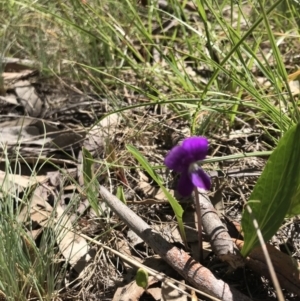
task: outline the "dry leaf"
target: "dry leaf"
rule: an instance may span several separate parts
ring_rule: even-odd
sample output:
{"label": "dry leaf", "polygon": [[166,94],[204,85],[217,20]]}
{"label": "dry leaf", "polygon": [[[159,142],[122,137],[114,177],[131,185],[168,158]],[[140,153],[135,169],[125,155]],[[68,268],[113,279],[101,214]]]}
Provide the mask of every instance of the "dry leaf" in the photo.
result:
{"label": "dry leaf", "polygon": [[138,286],[135,281],[134,281],[123,287],[119,287],[116,291],[112,300],[113,301],[129,301],[127,300],[134,301],[138,301],[144,292],[144,290],[143,288]]}
{"label": "dry leaf", "polygon": [[[26,176],[11,174],[4,172],[0,170],[0,186],[3,192],[10,194],[15,194],[18,190],[18,192],[22,192],[23,190],[36,184],[45,182],[47,179],[47,177],[43,176],[30,177]],[[2,196],[2,193],[0,193],[0,196]]]}
{"label": "dry leaf", "polygon": [[58,187],[61,183],[62,185],[63,178],[62,180],[62,175],[59,170],[54,170],[56,171],[48,171],[47,174],[48,179],[49,177],[49,183],[54,187]]}
{"label": "dry leaf", "polygon": [[300,92],[300,84],[299,80],[292,80],[294,81],[289,81],[289,86],[292,94],[295,95],[299,94]]}
{"label": "dry leaf", "polygon": [[83,271],[85,267],[87,262],[89,261],[91,257],[88,253],[90,248],[86,240],[77,234],[76,235],[76,230],[73,226],[69,218],[64,212],[63,208],[58,204],[56,209],[57,215],[55,229],[56,236],[60,251],[74,269],[79,273]]}
{"label": "dry leaf", "polygon": [[164,282],[163,282],[161,287],[162,301],[187,301],[187,295],[185,294],[181,291],[179,290],[185,290],[185,286],[183,285],[178,285],[178,288],[180,289],[176,289],[172,287],[171,287]]}
{"label": "dry leaf", "polygon": [[108,129],[105,131],[111,131],[112,128],[117,128],[118,125],[122,119],[122,116],[118,113],[115,113],[111,114],[102,119],[99,124],[103,129]]}
{"label": "dry leaf", "polygon": [[[145,291],[144,289],[136,284],[136,281],[133,281],[123,287],[119,287],[116,291],[112,300],[113,301],[129,301],[127,300],[134,301],[138,301]],[[149,276],[148,280],[148,284],[149,286],[155,284],[153,283],[159,282],[153,276]]]}
{"label": "dry leaf", "polygon": [[[20,117],[20,125],[15,123],[17,121],[11,121],[0,124],[0,144],[7,145],[5,144],[14,146],[22,144],[28,144],[43,145],[47,142],[51,142],[51,137],[46,137],[46,132],[43,131],[46,129],[46,124],[40,122],[38,123],[33,120],[24,120],[23,124]],[[58,128],[57,131],[58,133]]]}
{"label": "dry leaf", "polygon": [[[42,161],[45,156],[46,160],[56,161],[59,163],[60,157],[51,157],[50,154],[57,153],[58,150],[67,150],[79,148],[83,143],[85,132],[78,132],[69,129],[63,130],[57,126],[61,125],[50,122],[44,122],[41,120],[30,118],[32,119],[24,118],[17,118],[14,120],[8,121],[0,124],[0,160],[4,160],[1,156],[3,146],[6,147],[6,152],[13,155],[17,152],[29,163],[29,157],[35,158],[35,162],[38,160]],[[74,165],[70,159],[68,162],[60,162]],[[61,156],[64,156],[63,152],[61,152]]]}
{"label": "dry leaf", "polygon": [[192,290],[191,293],[191,301],[198,301],[197,295],[196,294],[194,290]]}
{"label": "dry leaf", "polygon": [[151,295],[155,301],[159,301],[162,300],[162,295],[161,288],[159,287],[155,287],[147,289],[147,293]]}
{"label": "dry leaf", "polygon": [[288,75],[288,81],[292,81],[300,78],[300,69],[298,70],[297,71],[293,73]]}
{"label": "dry leaf", "polygon": [[[299,262],[287,254],[284,253],[277,249],[273,246],[269,244],[266,244],[266,247],[276,274],[281,286],[287,290],[295,294],[300,295],[300,266]],[[257,272],[260,275],[270,278],[270,275],[268,267],[266,263],[264,254],[261,247],[257,247],[252,251],[246,259],[246,263],[252,270]],[[234,241],[240,250],[241,250],[244,244],[244,241],[236,239]]]}
{"label": "dry leaf", "polygon": [[52,140],[51,145],[52,146],[56,148],[60,148],[64,149],[69,148],[77,144],[78,146],[80,142],[83,142],[84,136],[81,134],[76,133],[72,131],[67,131],[61,134],[57,134],[55,138]]}
{"label": "dry leaf", "polygon": [[3,72],[2,75],[4,82],[7,88],[12,89],[14,88],[14,83],[18,81],[31,76],[35,74],[37,72],[34,70],[28,70],[26,69],[20,72]]}
{"label": "dry leaf", "polygon": [[15,84],[15,92],[17,95],[21,104],[22,104],[29,116],[37,117],[41,114],[43,106],[43,103],[39,97],[36,93],[35,89],[31,84],[30,82],[26,80],[27,81],[20,81]]}
{"label": "dry leaf", "polygon": [[16,72],[21,73],[24,71],[28,71],[28,69],[35,69],[39,68],[40,64],[40,63],[31,60],[25,59],[14,58],[8,57],[2,57],[1,59],[2,63],[4,66],[4,71],[7,72]]}
{"label": "dry leaf", "polygon": [[288,75],[288,81],[290,89],[293,95],[296,95],[300,93],[300,69],[295,72],[291,74]]}
{"label": "dry leaf", "polygon": [[114,114],[109,115],[103,119],[96,125],[91,129],[89,131],[86,136],[83,146],[97,158],[104,151],[105,145],[105,140],[110,137],[117,128],[119,124],[122,119],[120,115],[118,113],[114,113]]}
{"label": "dry leaf", "polygon": [[43,232],[44,228],[39,228],[39,229],[28,231],[27,230],[27,234],[32,238],[32,240],[38,239],[36,238]]}
{"label": "dry leaf", "polygon": [[37,139],[37,138],[40,134],[37,128],[36,128],[32,126],[27,126],[23,127],[17,126],[15,127],[1,127],[0,132],[0,143],[15,146],[22,144],[28,144],[43,145],[46,143],[52,141],[50,140],[52,139],[48,138]]}
{"label": "dry leaf", "polygon": [[6,94],[5,96],[0,96],[0,100],[1,100],[10,104],[12,104],[18,106],[19,104],[17,100],[17,98],[14,94],[8,93],[10,94]]}
{"label": "dry leaf", "polygon": [[[162,189],[158,187],[154,187],[150,184],[144,181],[140,181],[137,186],[145,195],[146,197],[150,197],[160,201],[165,200],[166,200],[165,194],[164,193]],[[168,191],[172,194],[173,194],[173,191]]]}
{"label": "dry leaf", "polygon": [[7,300],[6,296],[3,291],[0,290],[0,301],[6,301]]}
{"label": "dry leaf", "polygon": [[42,192],[42,194],[40,189],[38,189],[33,192],[29,203],[24,206],[19,214],[17,218],[18,222],[23,223],[25,223],[29,218],[33,221],[36,222],[42,226],[45,226],[47,223],[49,218],[53,213],[53,209],[51,205],[47,202],[47,198],[43,200],[42,196],[44,192]]}
{"label": "dry leaf", "polygon": [[148,184],[149,180],[149,176],[148,178],[142,171],[136,171],[138,172],[139,180],[140,181],[147,182]]}

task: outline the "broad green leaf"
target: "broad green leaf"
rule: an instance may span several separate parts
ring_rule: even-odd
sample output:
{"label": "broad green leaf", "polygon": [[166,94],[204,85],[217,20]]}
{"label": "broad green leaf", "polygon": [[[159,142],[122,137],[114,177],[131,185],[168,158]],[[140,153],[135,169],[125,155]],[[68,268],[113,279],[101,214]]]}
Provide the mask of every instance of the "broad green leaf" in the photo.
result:
{"label": "broad green leaf", "polygon": [[100,215],[99,210],[98,202],[99,184],[96,177],[94,175],[93,168],[94,160],[92,156],[88,150],[84,148],[82,148],[83,166],[83,175],[84,183],[88,200],[91,206],[97,214],[98,216]]}
{"label": "broad green leaf", "polygon": [[137,272],[135,280],[136,280],[137,285],[141,287],[146,290],[148,287],[148,275],[147,271],[143,270],[145,269],[139,268]]}
{"label": "broad green leaf", "polygon": [[[300,206],[299,203],[300,163],[300,124],[297,124],[288,130],[280,141],[270,157],[262,174],[258,180],[250,197],[248,204],[251,208],[253,212],[253,216],[257,221],[265,241],[268,241],[274,235],[281,225],[286,216],[299,213]],[[243,256],[247,256],[252,249],[260,244],[259,243],[251,216],[245,208],[242,219],[242,227],[244,234],[244,239],[245,243],[241,252]]]}
{"label": "broad green leaf", "polygon": [[182,219],[183,213],[184,212],[181,206],[175,198],[170,194],[168,190],[164,187],[162,179],[160,177],[151,166],[144,156],[133,146],[129,145],[126,146],[126,147],[130,153],[134,156],[151,177],[159,186],[163,191],[169,202],[173,210],[177,220],[179,228],[180,234],[185,244],[186,242],[186,237]]}
{"label": "broad green leaf", "polygon": [[289,210],[287,214],[287,217],[291,217],[296,215],[300,215],[300,180],[298,180],[298,183],[297,190],[293,197],[292,198],[291,204]]}

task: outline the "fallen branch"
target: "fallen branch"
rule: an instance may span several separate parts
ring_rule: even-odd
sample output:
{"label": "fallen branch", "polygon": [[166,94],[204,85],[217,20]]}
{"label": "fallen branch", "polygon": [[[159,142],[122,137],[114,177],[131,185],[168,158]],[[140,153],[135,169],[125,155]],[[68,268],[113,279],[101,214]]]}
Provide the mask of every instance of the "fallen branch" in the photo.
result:
{"label": "fallen branch", "polygon": [[217,255],[220,260],[225,261],[231,266],[235,269],[244,266],[244,260],[240,253],[240,251],[232,240],[226,228],[221,221],[215,209],[209,199],[208,195],[202,190],[198,189],[198,198],[194,198],[199,200],[200,204],[202,220],[202,224],[203,230],[208,236],[212,247],[213,252]]}
{"label": "fallen branch", "polygon": [[252,299],[244,295],[221,280],[217,279],[212,273],[212,272],[197,262],[186,253],[169,243],[157,232],[156,232],[146,223],[124,204],[119,199],[113,195],[104,187],[100,185],[100,194],[107,203],[110,208],[123,220],[123,222],[139,236],[158,254],[171,266],[180,274],[184,277],[184,279],[193,285],[198,289],[212,296],[220,299],[224,301],[247,301]]}

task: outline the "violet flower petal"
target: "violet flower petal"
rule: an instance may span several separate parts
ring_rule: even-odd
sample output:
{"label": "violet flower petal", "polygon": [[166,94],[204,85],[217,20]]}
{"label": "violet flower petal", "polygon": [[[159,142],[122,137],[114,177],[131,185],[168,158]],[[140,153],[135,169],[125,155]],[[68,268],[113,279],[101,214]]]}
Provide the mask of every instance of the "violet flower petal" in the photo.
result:
{"label": "violet flower petal", "polygon": [[176,146],[172,148],[166,156],[164,160],[164,163],[168,168],[177,172],[180,172],[187,171],[188,167],[188,164],[186,164],[186,158],[188,155],[185,149],[182,148],[182,146]]}
{"label": "violet flower petal", "polygon": [[205,189],[205,190],[209,190],[211,186],[211,181],[209,176],[199,167],[198,169],[191,172],[189,176],[191,181],[194,186]]}
{"label": "violet flower petal", "polygon": [[183,171],[181,175],[178,182],[177,186],[177,190],[181,196],[186,197],[190,195],[191,195],[192,191],[193,191],[194,187],[193,183],[192,183],[188,173],[188,171]]}
{"label": "violet flower petal", "polygon": [[186,158],[186,160],[189,164],[202,160],[206,157],[208,150],[208,141],[205,137],[201,137],[193,136],[195,137],[190,137],[185,139],[182,144],[182,148],[185,150],[188,155],[189,159]]}

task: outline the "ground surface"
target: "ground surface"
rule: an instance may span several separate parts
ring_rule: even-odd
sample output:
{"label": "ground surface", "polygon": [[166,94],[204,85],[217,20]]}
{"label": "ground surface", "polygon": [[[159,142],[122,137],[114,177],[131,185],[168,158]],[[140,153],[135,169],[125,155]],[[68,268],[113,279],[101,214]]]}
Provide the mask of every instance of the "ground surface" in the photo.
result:
{"label": "ground surface", "polygon": [[[191,135],[192,123],[196,120],[194,134],[206,136],[210,141],[209,158],[254,152],[273,151],[280,136],[280,127],[272,122],[268,112],[247,104],[255,101],[251,95],[230,87],[231,79],[228,73],[222,72],[218,76],[224,92],[218,91],[214,86],[211,94],[202,99],[200,91],[211,78],[214,70],[202,59],[204,45],[193,44],[193,52],[171,36],[186,34],[179,20],[165,17],[165,23],[154,27],[151,33],[157,43],[164,46],[162,53],[144,40],[124,40],[131,51],[126,55],[142,68],[136,71],[129,63],[119,70],[109,68],[97,75],[104,93],[95,92],[94,82],[73,80],[64,75],[58,77],[46,77],[33,62],[8,59],[4,59],[3,86],[0,102],[0,168],[3,172],[9,170],[20,177],[16,194],[20,199],[32,201],[18,203],[14,198],[17,219],[32,240],[27,247],[27,252],[35,252],[57,229],[60,223],[71,223],[74,233],[88,235],[77,239],[77,254],[63,238],[52,241],[56,297],[51,296],[49,300],[112,300],[118,286],[129,291],[128,284],[134,279],[136,271],[116,255],[99,246],[95,241],[99,241],[110,248],[132,257],[154,269],[178,280],[183,279],[158,258],[155,253],[113,214],[96,193],[91,197],[89,185],[82,170],[87,164],[81,148],[88,150],[93,159],[93,172],[91,176],[127,202],[129,207],[173,244],[184,249],[184,245],[179,234],[174,214],[163,193],[128,151],[126,145],[132,145],[140,151],[163,179],[167,188],[174,192],[178,176],[163,167],[164,156],[172,147]],[[211,175],[213,183],[210,196],[221,217],[226,217],[228,228],[231,221],[240,222],[243,208],[243,201],[248,199],[258,178],[269,156],[255,156],[238,160],[234,159],[204,164],[203,168]],[[248,269],[228,272],[228,267],[208,251],[205,260],[205,265],[223,280],[256,300],[277,300],[270,281]],[[299,261],[300,257],[299,223],[298,219],[286,221],[271,243]],[[193,201],[179,198],[185,213],[185,224],[191,255],[197,256],[197,234]],[[293,67],[299,60],[296,49],[300,48],[299,37],[295,38],[291,35],[280,45],[286,69],[289,74],[295,71]],[[256,80],[257,89],[262,89],[269,102],[276,107],[276,93],[259,67],[252,66],[250,72]],[[184,21],[200,31],[201,21],[195,7],[190,2],[184,9]],[[158,282],[153,281],[152,291],[139,295],[139,300],[159,300],[159,294],[165,293]],[[172,5],[159,0],[159,9],[175,14]],[[238,114],[232,119],[233,106],[230,100],[238,96],[240,100],[238,104]],[[261,42],[262,55],[270,53],[270,42],[266,39]],[[215,30],[225,53],[228,45],[217,26]],[[148,10],[142,3],[138,7],[140,17],[146,19]],[[35,290],[28,289],[26,298],[38,299]],[[271,55],[266,61],[271,71],[276,66]],[[174,74],[170,63],[172,59],[180,61]],[[233,18],[228,6],[224,11],[224,18]],[[286,300],[296,300],[295,295],[285,291]],[[35,174],[34,183],[26,183],[26,177]],[[189,92],[184,87],[190,80],[193,87]],[[100,204],[100,211],[91,203],[91,199]],[[117,82],[109,82],[110,76],[114,78],[118,72]],[[54,214],[56,220],[54,226],[49,224]],[[246,31],[251,24],[241,22]],[[245,6],[244,13],[250,12],[251,7]],[[155,73],[155,66],[161,68],[161,72]],[[64,234],[72,240],[71,231]],[[76,265],[80,257],[84,264]],[[210,20],[215,16],[208,14]]]}

